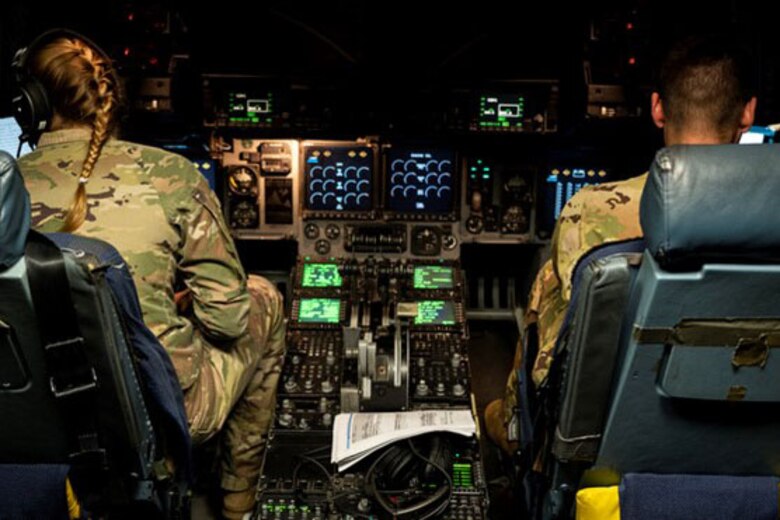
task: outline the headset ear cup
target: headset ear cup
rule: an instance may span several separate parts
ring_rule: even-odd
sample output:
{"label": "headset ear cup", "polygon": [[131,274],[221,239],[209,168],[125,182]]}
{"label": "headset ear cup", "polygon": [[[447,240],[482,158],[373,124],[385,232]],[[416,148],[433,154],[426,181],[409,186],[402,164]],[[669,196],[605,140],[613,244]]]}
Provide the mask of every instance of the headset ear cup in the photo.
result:
{"label": "headset ear cup", "polygon": [[24,135],[37,140],[37,136],[46,129],[52,114],[50,103],[44,87],[39,81],[34,78],[27,78],[27,80],[20,84],[18,94],[13,101],[13,114]]}
{"label": "headset ear cup", "polygon": [[43,85],[35,78],[31,78],[28,82],[28,91],[32,102],[33,114],[32,122],[33,126],[32,131],[38,133],[45,131],[52,116],[52,110],[48,94]]}

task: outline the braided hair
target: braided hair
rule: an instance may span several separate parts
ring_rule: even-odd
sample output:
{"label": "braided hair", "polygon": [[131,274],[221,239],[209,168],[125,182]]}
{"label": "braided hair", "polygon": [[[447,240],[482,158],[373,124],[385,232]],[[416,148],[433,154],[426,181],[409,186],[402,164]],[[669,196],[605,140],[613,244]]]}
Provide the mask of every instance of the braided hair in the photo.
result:
{"label": "braided hair", "polygon": [[65,127],[91,127],[91,136],[86,156],[83,162],[76,193],[65,217],[61,231],[73,232],[83,224],[87,215],[87,196],[86,187],[104,145],[116,127],[118,110],[122,96],[117,74],[109,60],[99,51],[76,37],[59,37],[45,45],[31,57],[31,71],[45,87],[52,101],[54,113],[61,118]]}

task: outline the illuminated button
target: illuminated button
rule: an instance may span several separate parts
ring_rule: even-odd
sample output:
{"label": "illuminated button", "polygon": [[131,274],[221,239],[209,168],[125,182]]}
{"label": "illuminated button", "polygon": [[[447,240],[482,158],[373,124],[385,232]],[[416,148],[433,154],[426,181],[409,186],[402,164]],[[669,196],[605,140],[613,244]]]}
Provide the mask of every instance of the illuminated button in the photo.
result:
{"label": "illuminated button", "polygon": [[361,151],[359,154],[360,157],[362,158],[366,158],[368,155],[369,154],[365,151]]}
{"label": "illuminated button", "polygon": [[551,171],[552,175],[556,175],[556,176],[560,174],[560,170],[556,168]]}
{"label": "illuminated button", "polygon": [[567,169],[564,169],[563,171],[563,175],[568,177],[569,176],[571,175],[571,170]]}
{"label": "illuminated button", "polygon": [[312,156],[317,157],[319,157],[321,154],[322,153],[318,150],[316,150],[312,152]]}
{"label": "illuminated button", "polygon": [[330,150],[325,150],[323,153],[324,157],[331,157],[332,153]]}
{"label": "illuminated button", "polygon": [[599,170],[598,175],[598,176],[602,178],[606,177],[607,173],[605,170]]}
{"label": "illuminated button", "polygon": [[357,154],[354,150],[350,150],[348,153],[348,156],[351,158],[355,158]]}
{"label": "illuminated button", "polygon": [[590,177],[594,177],[596,173],[593,169],[587,171],[587,176]]}
{"label": "illuminated button", "polygon": [[210,169],[211,167],[212,166],[208,163],[204,162],[203,164],[202,162],[202,168],[206,170]]}

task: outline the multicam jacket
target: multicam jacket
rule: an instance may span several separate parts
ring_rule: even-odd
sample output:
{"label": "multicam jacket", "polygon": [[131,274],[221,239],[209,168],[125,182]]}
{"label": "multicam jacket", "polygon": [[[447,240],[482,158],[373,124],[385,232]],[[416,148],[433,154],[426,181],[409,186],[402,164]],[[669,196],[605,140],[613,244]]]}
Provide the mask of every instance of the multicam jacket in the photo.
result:
{"label": "multicam jacket", "polygon": [[[214,194],[196,168],[185,158],[160,149],[110,138],[104,146],[86,188],[88,196],[88,210],[85,223],[75,232],[81,235],[98,238],[115,245],[129,265],[138,291],[145,321],[171,355],[182,387],[186,389],[197,379],[206,346],[210,343],[226,347],[247,330],[250,301],[246,277]],[[20,159],[19,164],[32,200],[32,223],[39,231],[54,232],[60,229],[77,187],[82,163],[89,145],[90,129],[67,129],[43,134],[36,150]],[[186,317],[179,314],[174,299],[175,291],[188,288],[193,298],[192,313]]]}
{"label": "multicam jacket", "polygon": [[634,239],[643,237],[639,219],[639,203],[647,178],[645,174],[623,181],[586,187],[574,196],[565,206],[558,220],[552,242],[552,258],[540,271],[533,285],[529,302],[529,311],[538,314],[539,349],[532,373],[534,382],[538,385],[546,378],[549,369],[555,344],[571,295],[573,274],[579,260],[595,247],[605,244]]}

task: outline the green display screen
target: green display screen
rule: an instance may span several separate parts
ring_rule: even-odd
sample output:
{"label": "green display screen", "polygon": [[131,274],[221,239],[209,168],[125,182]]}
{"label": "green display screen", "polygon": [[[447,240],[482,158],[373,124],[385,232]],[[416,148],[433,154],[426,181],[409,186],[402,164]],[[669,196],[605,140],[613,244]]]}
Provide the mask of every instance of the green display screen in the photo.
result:
{"label": "green display screen", "polygon": [[318,298],[303,298],[300,302],[298,317],[298,321],[304,323],[339,323],[340,318],[341,302],[339,299]]}
{"label": "green display screen", "polygon": [[450,267],[431,265],[433,266],[418,266],[414,267],[413,284],[414,289],[446,289],[453,288],[453,269]]}
{"label": "green display screen", "polygon": [[479,126],[482,128],[495,128],[499,129],[522,128],[525,109],[525,98],[521,95],[514,95],[500,94],[498,95],[484,95],[480,96],[479,107]]}
{"label": "green display screen", "polygon": [[453,485],[457,488],[473,488],[472,468],[472,464],[468,463],[454,463],[452,466],[452,475]]}
{"label": "green display screen", "polygon": [[435,300],[425,300],[417,302],[418,306],[418,313],[414,321],[415,325],[455,325],[455,310],[454,305],[451,301]]}
{"label": "green display screen", "polygon": [[341,287],[342,283],[342,279],[337,264],[321,263],[308,263],[303,265],[302,284],[303,287],[323,288],[337,287]]}
{"label": "green display screen", "polygon": [[271,123],[273,120],[272,115],[274,112],[274,101],[272,93],[263,91],[259,92],[235,91],[227,92],[227,108],[229,121],[236,123]]}

